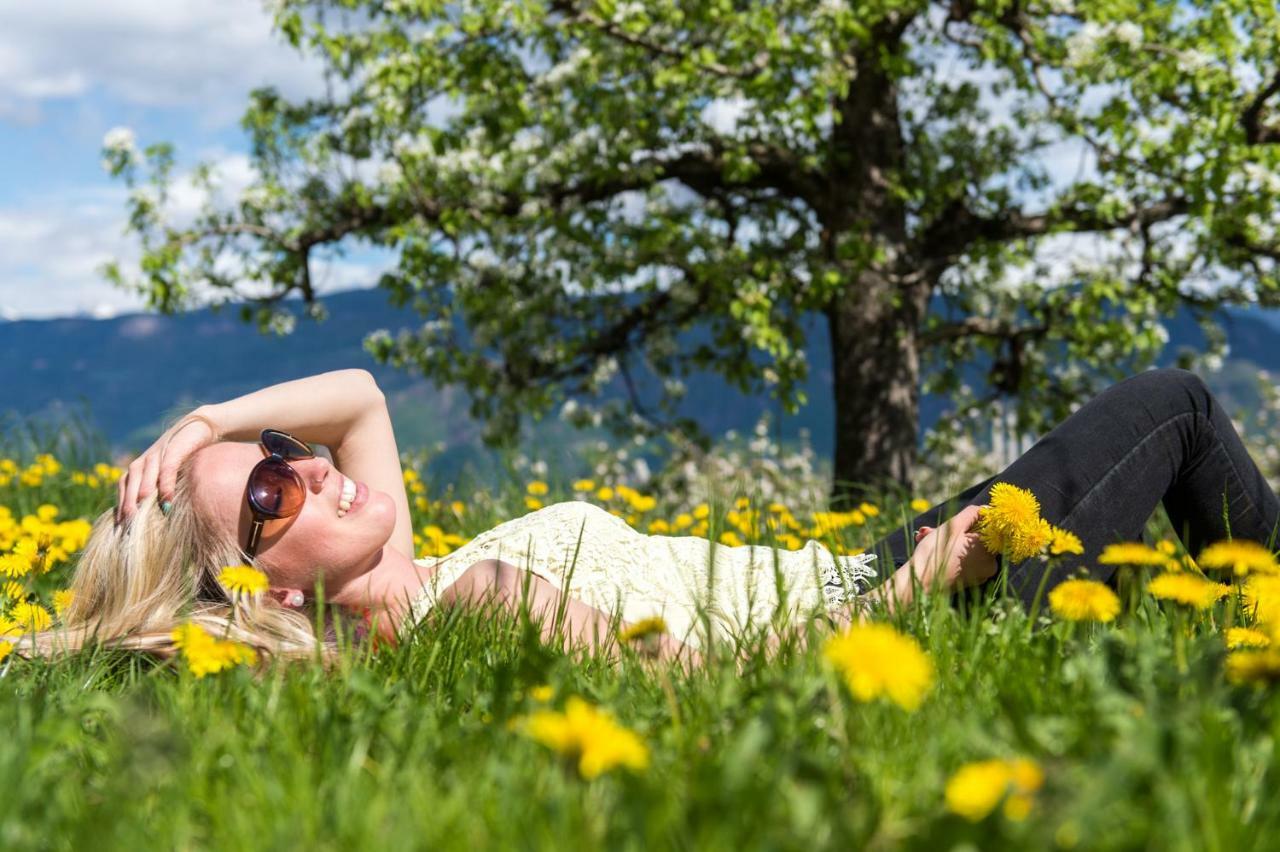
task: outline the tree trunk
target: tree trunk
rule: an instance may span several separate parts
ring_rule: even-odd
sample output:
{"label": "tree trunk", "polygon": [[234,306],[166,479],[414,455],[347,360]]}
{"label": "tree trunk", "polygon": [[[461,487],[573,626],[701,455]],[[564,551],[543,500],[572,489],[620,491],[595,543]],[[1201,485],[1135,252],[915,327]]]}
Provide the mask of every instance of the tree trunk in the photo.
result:
{"label": "tree trunk", "polygon": [[832,302],[827,311],[832,356],[835,415],[833,500],[838,501],[859,500],[877,495],[888,481],[910,488],[910,476],[916,461],[920,371],[917,331],[927,302],[927,294],[908,292],[878,271],[866,270]]}

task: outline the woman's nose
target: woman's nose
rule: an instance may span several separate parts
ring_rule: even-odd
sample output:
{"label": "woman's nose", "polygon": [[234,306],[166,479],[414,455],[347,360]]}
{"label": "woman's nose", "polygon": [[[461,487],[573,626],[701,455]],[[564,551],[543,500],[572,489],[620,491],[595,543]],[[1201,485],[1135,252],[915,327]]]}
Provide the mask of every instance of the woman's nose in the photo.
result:
{"label": "woman's nose", "polygon": [[331,463],[325,458],[317,456],[313,458],[294,462],[295,468],[298,469],[309,489],[316,493],[322,491],[332,467]]}

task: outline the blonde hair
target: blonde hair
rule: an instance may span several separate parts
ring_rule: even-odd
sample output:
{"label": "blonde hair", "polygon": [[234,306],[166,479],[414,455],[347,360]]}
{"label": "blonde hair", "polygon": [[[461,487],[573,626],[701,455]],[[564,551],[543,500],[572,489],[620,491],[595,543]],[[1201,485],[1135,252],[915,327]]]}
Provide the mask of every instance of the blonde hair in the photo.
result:
{"label": "blonde hair", "polygon": [[179,465],[170,513],[162,513],[155,493],[140,501],[130,523],[116,526],[113,508],[99,515],[79,559],[71,585],[72,601],[64,612],[62,628],[13,638],[16,652],[52,656],[95,644],[168,656],[177,651],[171,633],[183,622],[196,623],[215,636],[247,644],[267,657],[330,659],[335,650],[334,644],[318,636],[310,613],[285,607],[266,594],[236,601],[217,578],[223,567],[248,563],[262,570],[255,560],[247,560],[237,541],[196,510],[195,489],[191,474],[195,458],[194,452]]}

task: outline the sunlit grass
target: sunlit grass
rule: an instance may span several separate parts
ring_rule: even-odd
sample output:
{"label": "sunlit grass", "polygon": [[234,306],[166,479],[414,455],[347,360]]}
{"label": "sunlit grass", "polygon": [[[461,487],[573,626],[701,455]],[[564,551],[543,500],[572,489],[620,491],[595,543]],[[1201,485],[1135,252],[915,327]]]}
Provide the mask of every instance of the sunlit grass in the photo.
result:
{"label": "sunlit grass", "polygon": [[[1147,577],[1191,565],[1174,546],[1162,567],[1125,568],[1115,620],[1070,622],[1043,606],[1033,625],[1020,605],[994,594],[929,599],[886,621],[927,656],[931,678],[909,702],[853,690],[836,654],[822,652],[829,632],[811,623],[767,653],[761,636],[745,637],[740,648],[711,647],[698,671],[653,661],[638,642],[567,652],[544,645],[528,620],[450,611],[422,623],[399,647],[345,646],[334,665],[232,666],[200,679],[178,660],[159,662],[98,650],[51,663],[8,657],[0,681],[0,832],[5,847],[390,848],[922,848],[1250,848],[1267,847],[1280,819],[1274,758],[1277,704],[1271,686],[1229,678],[1226,632],[1252,622],[1253,612],[1235,592],[1199,607],[1158,601],[1144,589]],[[630,488],[626,482],[514,482],[477,502],[409,475],[419,546],[448,551],[502,520],[528,512],[526,500],[591,499],[643,531],[721,536],[786,546],[783,535],[812,536],[849,551],[867,546],[911,511],[893,500],[822,515],[822,507],[769,505],[738,494],[711,505]],[[0,449],[15,467],[0,492],[18,529],[38,537],[49,523],[89,519],[113,503],[111,476],[88,482],[101,458],[82,458],[50,472],[32,447]],[[25,595],[51,611],[75,558],[21,575]],[[631,755],[593,773],[583,767],[586,744]],[[542,712],[555,724],[587,726],[535,737],[528,724]],[[43,463],[39,482],[21,482],[21,472]],[[880,638],[892,651],[916,659],[892,639]]]}

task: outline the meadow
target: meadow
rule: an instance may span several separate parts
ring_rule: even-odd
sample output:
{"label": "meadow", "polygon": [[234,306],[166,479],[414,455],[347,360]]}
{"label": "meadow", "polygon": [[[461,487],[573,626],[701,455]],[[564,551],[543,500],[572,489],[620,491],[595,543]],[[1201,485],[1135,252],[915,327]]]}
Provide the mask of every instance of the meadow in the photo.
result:
{"label": "meadow", "polygon": [[[1279,570],[1271,554],[1237,547],[1191,560],[1156,518],[1148,546],[1114,550],[1122,576],[1116,596],[1090,589],[1049,600],[1032,615],[996,587],[955,602],[937,594],[833,641],[831,630],[809,622],[769,654],[758,636],[705,649],[705,665],[692,671],[650,657],[644,636],[619,636],[611,649],[565,651],[542,643],[529,619],[457,611],[419,626],[395,646],[343,645],[332,665],[229,662],[210,672],[187,655],[157,660],[98,649],[50,662],[10,652],[0,667],[0,846],[6,849],[151,848],[576,848],[589,849],[894,848],[1270,849],[1280,823],[1275,766],[1277,653],[1269,649]],[[906,497],[833,513],[740,495],[693,504],[612,481],[513,479],[479,497],[428,482],[411,467],[406,472],[421,554],[444,554],[495,523],[559,499],[591,499],[645,532],[797,546],[811,536],[847,553],[865,547],[915,512]],[[117,470],[84,447],[63,442],[0,449],[0,563],[5,631],[12,637],[53,623],[89,521],[113,504]],[[1071,541],[1054,538],[1034,558],[1050,559]]]}

